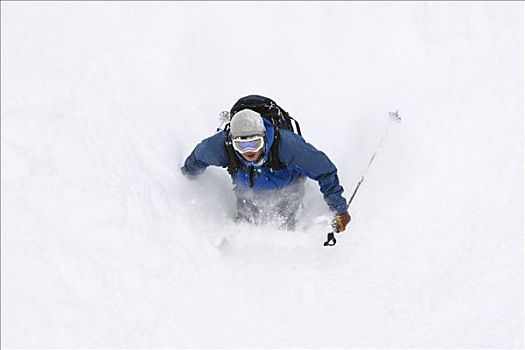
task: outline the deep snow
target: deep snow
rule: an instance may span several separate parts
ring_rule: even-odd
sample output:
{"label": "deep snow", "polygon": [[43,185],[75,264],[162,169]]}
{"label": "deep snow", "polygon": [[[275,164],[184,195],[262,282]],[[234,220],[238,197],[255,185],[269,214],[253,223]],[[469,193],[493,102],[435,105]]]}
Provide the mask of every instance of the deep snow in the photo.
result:
{"label": "deep snow", "polygon": [[[427,2],[251,2],[1,2],[1,319],[2,347],[429,347],[523,347],[524,274],[523,207],[523,2]],[[323,248],[329,214],[315,182],[309,182],[300,231],[289,232],[232,223],[233,199],[229,177],[224,169],[210,169],[196,182],[182,178],[178,169],[195,144],[215,131],[219,111],[229,109],[238,97],[253,93],[269,95],[300,121],[305,138],[331,157],[349,197],[387,124],[386,113],[399,108],[404,121],[391,131],[351,209],[353,222],[334,248]],[[216,247],[225,236],[230,242],[224,250]]]}

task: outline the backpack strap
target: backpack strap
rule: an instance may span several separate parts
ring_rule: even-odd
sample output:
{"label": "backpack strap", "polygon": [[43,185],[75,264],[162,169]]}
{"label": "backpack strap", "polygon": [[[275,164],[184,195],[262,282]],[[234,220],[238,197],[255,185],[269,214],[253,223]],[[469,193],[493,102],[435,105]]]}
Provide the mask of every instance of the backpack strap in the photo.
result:
{"label": "backpack strap", "polygon": [[233,148],[231,137],[229,131],[229,123],[225,128],[224,133],[225,131],[225,148],[228,158],[229,162],[228,163],[227,170],[231,177],[233,178],[237,170],[237,169],[241,167],[241,164],[239,160],[235,154],[235,150]]}
{"label": "backpack strap", "polygon": [[274,127],[274,137],[272,145],[270,149],[270,151],[269,158],[267,162],[269,167],[275,170],[283,170],[287,167],[280,160],[278,156],[278,151],[280,139],[280,132],[279,127],[275,126]]}

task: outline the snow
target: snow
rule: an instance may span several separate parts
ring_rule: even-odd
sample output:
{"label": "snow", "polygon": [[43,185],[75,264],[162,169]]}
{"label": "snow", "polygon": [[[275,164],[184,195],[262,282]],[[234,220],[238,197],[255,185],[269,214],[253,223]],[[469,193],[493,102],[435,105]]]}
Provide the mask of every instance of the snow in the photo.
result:
{"label": "snow", "polygon": [[[524,347],[523,136],[523,2],[1,2],[1,347],[172,347],[517,348]],[[309,182],[299,231],[293,232],[233,223],[234,195],[225,169],[211,168],[194,182],[182,177],[178,169],[196,144],[216,130],[219,112],[230,108],[239,97],[255,93],[272,97],[300,121],[305,138],[328,155],[337,166],[348,199],[388,123],[387,113],[399,109],[404,121],[392,128],[351,208],[353,220],[334,248],[321,246],[329,229],[329,212],[315,183]]]}

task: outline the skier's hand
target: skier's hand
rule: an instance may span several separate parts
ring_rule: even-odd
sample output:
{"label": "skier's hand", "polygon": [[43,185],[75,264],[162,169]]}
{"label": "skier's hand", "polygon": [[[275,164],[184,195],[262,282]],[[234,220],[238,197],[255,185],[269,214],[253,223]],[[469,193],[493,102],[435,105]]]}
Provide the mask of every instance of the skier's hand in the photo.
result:
{"label": "skier's hand", "polygon": [[181,167],[180,170],[183,176],[187,178],[187,179],[194,180],[197,176],[194,175],[189,173],[188,171],[185,167]]}
{"label": "skier's hand", "polygon": [[341,214],[336,216],[335,219],[334,225],[335,225],[336,232],[341,232],[345,231],[346,227],[351,220],[351,217],[348,212]]}

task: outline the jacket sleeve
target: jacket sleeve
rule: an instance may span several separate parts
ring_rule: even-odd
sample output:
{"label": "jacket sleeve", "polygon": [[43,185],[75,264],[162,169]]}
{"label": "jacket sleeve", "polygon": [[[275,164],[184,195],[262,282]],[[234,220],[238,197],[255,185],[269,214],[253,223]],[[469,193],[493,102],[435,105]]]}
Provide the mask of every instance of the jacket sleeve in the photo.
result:
{"label": "jacket sleeve", "polygon": [[280,130],[279,159],[289,168],[294,168],[305,176],[318,182],[324,198],[329,208],[338,215],[347,212],[347,204],[346,200],[342,195],[344,188],[340,185],[336,167],[326,155],[307,142],[300,136],[285,130]]}
{"label": "jacket sleeve", "polygon": [[182,173],[187,176],[196,176],[202,174],[208,166],[214,166],[227,167],[229,162],[225,147],[225,136],[224,132],[220,132],[210,137],[205,139],[197,145],[190,155],[189,155],[181,169]]}

